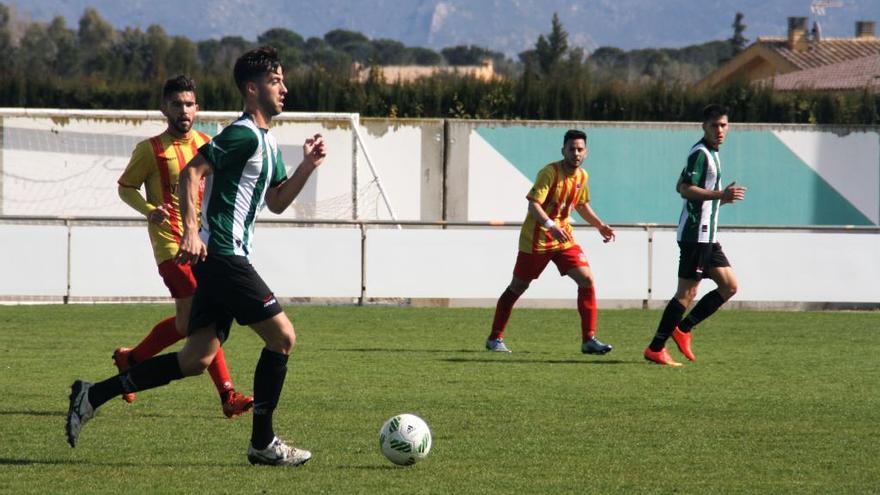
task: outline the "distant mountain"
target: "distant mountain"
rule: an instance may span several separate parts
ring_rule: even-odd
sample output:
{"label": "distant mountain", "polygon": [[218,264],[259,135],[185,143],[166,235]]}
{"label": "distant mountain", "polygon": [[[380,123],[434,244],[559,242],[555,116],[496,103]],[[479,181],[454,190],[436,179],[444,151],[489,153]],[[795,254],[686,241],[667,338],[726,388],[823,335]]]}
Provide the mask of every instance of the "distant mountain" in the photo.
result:
{"label": "distant mountain", "polygon": [[[421,46],[437,49],[462,44],[474,44],[513,56],[533,45],[539,35],[549,31],[552,14],[556,12],[570,35],[569,44],[593,50],[603,45],[625,49],[679,47],[728,38],[732,35],[732,25],[736,11],[744,12],[745,36],[751,40],[760,35],[785,35],[787,16],[810,16],[810,0],[660,0],[378,0],[355,2],[348,0],[324,0],[320,2],[296,0],[107,0],[0,0],[35,20],[46,21],[57,15],[65,16],[69,27],[75,27],[84,9],[90,5],[117,28],[146,26],[159,23],[170,35],[185,35],[196,41],[236,34],[250,40],[271,27],[286,27],[306,37],[318,36],[337,28],[358,31],[372,38],[387,38],[400,41],[410,46]],[[821,19],[822,31],[826,37],[851,37],[857,20],[880,20],[880,0],[845,0],[843,8],[829,8]]]}

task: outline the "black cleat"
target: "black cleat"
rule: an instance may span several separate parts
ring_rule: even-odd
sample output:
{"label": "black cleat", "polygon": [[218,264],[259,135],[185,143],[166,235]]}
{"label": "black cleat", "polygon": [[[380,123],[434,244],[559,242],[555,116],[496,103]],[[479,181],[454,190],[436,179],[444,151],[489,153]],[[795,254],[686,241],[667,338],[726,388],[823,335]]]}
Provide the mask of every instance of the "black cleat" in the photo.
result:
{"label": "black cleat", "polygon": [[591,339],[583,342],[581,349],[582,353],[587,354],[595,354],[602,355],[606,354],[612,350],[613,346],[603,343],[592,337]]}
{"label": "black cleat", "polygon": [[76,380],[71,387],[69,408],[66,419],[66,428],[67,440],[71,447],[75,447],[82,428],[84,424],[94,417],[95,411],[88,399],[88,391],[93,384],[79,380]]}

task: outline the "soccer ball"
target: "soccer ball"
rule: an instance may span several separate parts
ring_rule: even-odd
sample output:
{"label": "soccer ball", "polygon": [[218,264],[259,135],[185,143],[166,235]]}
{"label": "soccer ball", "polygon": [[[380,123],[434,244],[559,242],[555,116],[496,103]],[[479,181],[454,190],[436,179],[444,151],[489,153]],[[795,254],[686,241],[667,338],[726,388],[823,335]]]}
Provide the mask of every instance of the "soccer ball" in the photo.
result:
{"label": "soccer ball", "polygon": [[381,450],[385,457],[395,464],[400,465],[411,465],[425,458],[430,451],[432,442],[431,432],[427,424],[420,418],[412,414],[400,414],[391,418],[384,423],[379,433],[379,442]]}

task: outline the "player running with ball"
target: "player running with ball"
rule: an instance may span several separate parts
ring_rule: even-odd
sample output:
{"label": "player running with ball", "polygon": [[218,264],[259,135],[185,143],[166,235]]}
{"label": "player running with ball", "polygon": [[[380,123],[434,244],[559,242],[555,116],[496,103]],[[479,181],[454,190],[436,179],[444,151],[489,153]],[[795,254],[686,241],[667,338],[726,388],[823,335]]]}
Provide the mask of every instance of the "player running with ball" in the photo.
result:
{"label": "player running with ball", "polygon": [[[199,150],[199,154],[182,171],[179,183],[184,230],[177,258],[178,263],[192,265],[199,286],[194,296],[187,340],[181,351],[151,358],[116,376],[94,384],[77,379],[72,385],[66,424],[67,440],[72,447],[76,445],[83,426],[94,417],[97,408],[117,395],[156,388],[185,377],[201,374],[213,360],[229,334],[233,320],[254,330],[265,343],[255,368],[253,420],[247,456],[252,464],[300,466],[312,457],[309,451],[291,446],[274,434],[273,415],[281,397],[289,360],[296,338],[294,328],[272,292],[249,261],[257,215],[265,206],[275,213],[282,213],[300,193],[311,175],[326,157],[326,146],[320,134],[307,138],[303,146],[303,160],[289,178],[278,145],[269,128],[272,118],[281,113],[287,91],[284,83],[282,66],[275,48],[263,47],[246,52],[236,61],[233,75],[244,102],[244,114]],[[205,187],[200,226],[198,211],[199,184],[204,177]]]}

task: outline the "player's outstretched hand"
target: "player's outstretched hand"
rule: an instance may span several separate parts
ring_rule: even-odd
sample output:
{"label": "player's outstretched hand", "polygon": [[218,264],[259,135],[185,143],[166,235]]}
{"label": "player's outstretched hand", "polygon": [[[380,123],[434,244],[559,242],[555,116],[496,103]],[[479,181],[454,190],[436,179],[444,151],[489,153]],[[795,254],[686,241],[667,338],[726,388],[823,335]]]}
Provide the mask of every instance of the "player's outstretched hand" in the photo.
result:
{"label": "player's outstretched hand", "polygon": [[602,224],[597,228],[600,234],[603,238],[603,242],[607,243],[615,240],[616,236],[614,230],[610,226],[606,224]]}
{"label": "player's outstretched hand", "polygon": [[206,258],[207,254],[207,248],[200,238],[197,232],[185,231],[175,260],[178,264],[187,265],[194,265]]}
{"label": "player's outstretched hand", "polygon": [[743,200],[745,196],[746,188],[744,187],[737,186],[735,181],[726,186],[722,194],[721,203],[724,204],[732,203],[736,201]]}
{"label": "player's outstretched hand", "polygon": [[315,135],[306,139],[303,146],[303,152],[304,160],[312,163],[316,167],[322,163],[326,155],[326,144],[321,134],[315,134]]}
{"label": "player's outstretched hand", "polygon": [[170,213],[172,206],[167,203],[159,206],[148,214],[148,221],[157,225],[163,224],[170,217]]}

